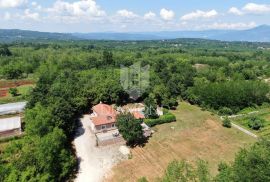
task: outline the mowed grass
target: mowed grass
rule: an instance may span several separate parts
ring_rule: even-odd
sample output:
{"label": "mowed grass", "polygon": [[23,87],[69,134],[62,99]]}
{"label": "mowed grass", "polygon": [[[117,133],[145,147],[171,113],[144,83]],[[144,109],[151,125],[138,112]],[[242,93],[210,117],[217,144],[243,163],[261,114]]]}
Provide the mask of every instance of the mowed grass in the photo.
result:
{"label": "mowed grass", "polygon": [[255,139],[233,128],[229,129],[222,127],[220,119],[216,116],[207,111],[202,111],[199,107],[191,105],[182,101],[176,111],[171,111],[177,116],[177,122],[160,125],[153,128],[156,131],[145,146],[132,149],[132,159],[124,161],[115,166],[105,181],[121,182],[124,181],[136,181],[141,177],[145,176],[150,181],[155,181],[157,177],[162,177],[169,162],[175,159],[180,160],[186,160],[192,163],[196,162],[199,158],[208,161],[211,174],[213,175],[217,173],[217,166],[222,161],[231,162],[234,158],[235,154],[239,149],[255,142]]}

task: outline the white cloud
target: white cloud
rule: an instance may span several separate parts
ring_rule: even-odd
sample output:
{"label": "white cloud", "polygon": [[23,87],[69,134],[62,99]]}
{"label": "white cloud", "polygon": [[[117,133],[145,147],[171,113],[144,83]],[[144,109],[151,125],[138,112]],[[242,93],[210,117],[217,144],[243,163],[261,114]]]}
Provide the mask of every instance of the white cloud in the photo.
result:
{"label": "white cloud", "polygon": [[232,29],[230,30],[239,29],[246,29],[253,28],[257,26],[255,22],[245,23],[241,22],[237,23],[216,23],[218,22],[211,24],[204,28],[211,29]]}
{"label": "white cloud", "polygon": [[61,15],[66,17],[70,16],[71,17],[95,17],[99,17],[104,16],[106,15],[105,11],[101,10],[101,9],[96,3],[94,0],[81,0],[71,3],[64,1],[58,0],[54,3],[53,7],[48,9],[47,11],[51,13],[53,13],[57,15]]}
{"label": "white cloud", "polygon": [[10,20],[11,18],[11,14],[9,12],[5,12],[4,16],[4,20]]}
{"label": "white cloud", "polygon": [[29,19],[37,21],[41,18],[40,17],[39,13],[33,12],[32,14],[29,9],[26,9],[24,12],[24,13],[21,18],[24,19]]}
{"label": "white cloud", "polygon": [[34,1],[34,2],[31,3],[32,6],[37,10],[41,10],[42,8],[42,6],[38,4],[38,3]]}
{"label": "white cloud", "polygon": [[29,1],[25,0],[0,0],[0,8],[14,8],[19,7],[27,3]]}
{"label": "white cloud", "polygon": [[150,11],[144,15],[144,19],[149,20],[154,19],[156,16],[156,14]]}
{"label": "white cloud", "polygon": [[270,13],[270,5],[264,4],[257,4],[253,3],[249,3],[247,4],[243,7],[243,11],[244,10],[250,13],[260,14],[263,13]]}
{"label": "white cloud", "polygon": [[237,15],[239,16],[244,14],[242,11],[235,7],[231,7],[228,12],[228,13],[232,14]]}
{"label": "white cloud", "polygon": [[129,11],[125,9],[117,11],[117,15],[125,18],[134,18],[139,16],[137,15],[131,11]]}
{"label": "white cloud", "polygon": [[175,15],[174,11],[165,9],[164,8],[160,10],[160,15],[162,19],[168,21],[173,19]]}
{"label": "white cloud", "polygon": [[181,17],[182,18],[180,19],[185,21],[198,19],[200,18],[207,19],[216,17],[218,14],[219,13],[215,10],[206,11],[196,10],[196,11],[189,13]]}
{"label": "white cloud", "polygon": [[127,28],[127,25],[121,25],[122,30],[123,29]]}
{"label": "white cloud", "polygon": [[36,3],[35,1],[30,4],[33,6],[37,6],[37,1]]}

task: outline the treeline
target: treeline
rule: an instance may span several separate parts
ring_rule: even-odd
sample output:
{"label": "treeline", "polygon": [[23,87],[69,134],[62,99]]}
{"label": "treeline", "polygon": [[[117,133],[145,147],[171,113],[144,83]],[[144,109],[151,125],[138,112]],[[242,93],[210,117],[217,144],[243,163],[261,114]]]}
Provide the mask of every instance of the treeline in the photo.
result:
{"label": "treeline", "polygon": [[77,78],[73,72],[69,70],[60,70],[50,67],[50,65],[43,65],[40,71],[40,77],[29,101],[25,115],[25,130],[26,136],[16,141],[9,145],[0,158],[0,181],[63,181],[69,178],[76,166],[76,160],[72,151],[70,140],[75,128],[76,120],[87,104],[87,100],[81,96],[82,93]]}
{"label": "treeline", "polygon": [[243,108],[263,104],[264,102],[268,102],[267,94],[269,93],[269,87],[266,83],[258,81],[252,81],[240,80],[238,81],[227,81],[218,83],[216,82],[214,83],[202,81],[197,81],[194,86],[195,87],[190,88],[189,93],[189,100],[193,103],[200,104],[204,106],[209,108],[213,108],[217,110],[224,110],[224,107],[232,109],[233,112],[237,112]]}

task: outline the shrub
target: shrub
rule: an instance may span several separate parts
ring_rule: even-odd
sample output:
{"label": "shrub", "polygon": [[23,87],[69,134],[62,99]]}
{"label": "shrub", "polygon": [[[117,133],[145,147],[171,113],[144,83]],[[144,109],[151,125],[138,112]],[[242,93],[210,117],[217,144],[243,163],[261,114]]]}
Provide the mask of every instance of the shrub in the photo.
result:
{"label": "shrub", "polygon": [[167,108],[168,109],[176,109],[178,105],[177,99],[173,98],[168,99],[167,97],[166,99],[164,99],[162,103],[163,107]]}
{"label": "shrub", "polygon": [[165,108],[163,110],[163,114],[165,115],[169,113],[169,110]]}
{"label": "shrub", "polygon": [[231,128],[231,122],[228,118],[227,116],[222,122],[224,122],[222,124],[224,127]]}
{"label": "shrub", "polygon": [[18,89],[16,88],[11,88],[10,87],[9,92],[13,97],[18,96]]}
{"label": "shrub", "polygon": [[254,130],[258,130],[262,128],[263,126],[264,120],[260,118],[256,117],[251,117],[248,122],[248,126]]}
{"label": "shrub", "polygon": [[226,107],[221,107],[223,108],[219,109],[219,114],[224,115],[229,115],[233,114],[232,110],[230,108]]}
{"label": "shrub", "polygon": [[1,48],[0,49],[0,56],[12,56],[12,54],[8,47],[6,45]]}
{"label": "shrub", "polygon": [[149,127],[153,127],[153,126],[161,124],[168,123],[176,121],[176,118],[174,114],[173,116],[173,114],[169,112],[164,115],[159,117],[160,118],[154,119],[145,119],[144,121]]}
{"label": "shrub", "polygon": [[147,177],[143,177],[139,179],[138,178],[138,182],[147,182],[149,181],[145,178]]}

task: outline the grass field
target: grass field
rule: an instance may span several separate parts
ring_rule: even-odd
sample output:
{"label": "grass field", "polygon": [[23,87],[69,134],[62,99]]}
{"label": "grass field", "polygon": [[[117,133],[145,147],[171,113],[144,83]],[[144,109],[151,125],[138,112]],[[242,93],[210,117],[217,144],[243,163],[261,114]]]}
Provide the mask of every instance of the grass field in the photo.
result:
{"label": "grass field", "polygon": [[24,85],[22,86],[15,87],[19,90],[18,91],[19,95],[15,97],[14,98],[11,94],[7,93],[9,94],[5,97],[0,97],[0,104],[3,104],[8,103],[21,101],[26,99],[26,97],[30,92],[34,86],[35,85]]}
{"label": "grass field", "polygon": [[0,155],[3,150],[4,152],[5,147],[10,143],[8,142],[0,142]]}
{"label": "grass field", "polygon": [[161,177],[169,162],[175,159],[179,160],[183,159],[193,163],[199,158],[208,161],[211,174],[216,174],[217,170],[217,165],[222,161],[232,161],[236,152],[242,147],[249,145],[255,141],[255,139],[233,128],[229,129],[222,127],[219,118],[207,111],[203,111],[198,107],[182,102],[176,111],[171,111],[177,116],[177,122],[160,125],[153,128],[156,131],[145,146],[132,149],[132,159],[127,160],[120,163],[112,169],[111,174],[108,175],[106,181],[120,182],[125,181],[137,181],[138,178],[145,176],[150,181],[155,181],[156,177]]}
{"label": "grass field", "polygon": [[[238,117],[232,120],[235,122],[235,123],[240,125],[246,129],[250,131],[259,136],[264,137],[270,137],[270,107],[262,107],[264,108],[250,109],[251,113],[252,112],[256,111],[256,113],[253,113],[253,114],[241,117]],[[265,120],[263,128],[257,131],[256,130],[252,130],[248,125],[248,121],[250,116],[255,116],[261,118]],[[244,112],[245,115],[248,112]]]}

